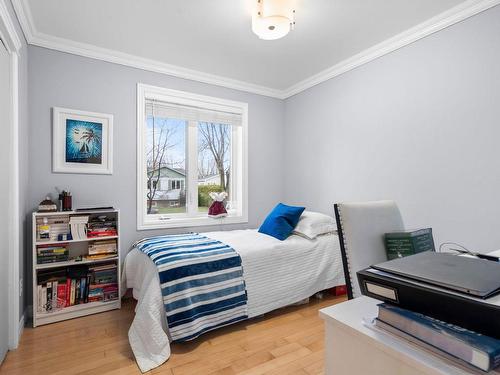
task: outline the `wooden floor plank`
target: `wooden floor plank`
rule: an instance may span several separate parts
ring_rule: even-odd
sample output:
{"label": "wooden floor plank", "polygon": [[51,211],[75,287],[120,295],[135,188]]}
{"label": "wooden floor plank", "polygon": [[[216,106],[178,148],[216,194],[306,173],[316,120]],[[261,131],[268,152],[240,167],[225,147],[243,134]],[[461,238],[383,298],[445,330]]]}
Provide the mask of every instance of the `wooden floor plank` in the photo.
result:
{"label": "wooden floor plank", "polygon": [[[295,375],[317,375],[323,373],[323,356],[324,350],[323,325],[318,315],[318,309],[344,301],[345,297],[327,296],[321,300],[312,298],[308,304],[283,308],[260,317],[209,333],[189,343],[172,345],[172,356],[166,363],[147,373],[166,375],[234,375],[238,374]],[[9,353],[0,368],[0,375],[94,375],[137,375],[141,374],[135,362],[128,340],[128,330],[134,315],[135,301],[125,299],[122,309],[40,327],[25,329],[18,349]]]}
{"label": "wooden floor plank", "polygon": [[291,373],[298,372],[305,372],[305,368],[319,361],[323,361],[324,354],[323,350],[316,352],[312,353],[306,356],[289,362],[272,370],[267,372],[266,375],[278,375]]}

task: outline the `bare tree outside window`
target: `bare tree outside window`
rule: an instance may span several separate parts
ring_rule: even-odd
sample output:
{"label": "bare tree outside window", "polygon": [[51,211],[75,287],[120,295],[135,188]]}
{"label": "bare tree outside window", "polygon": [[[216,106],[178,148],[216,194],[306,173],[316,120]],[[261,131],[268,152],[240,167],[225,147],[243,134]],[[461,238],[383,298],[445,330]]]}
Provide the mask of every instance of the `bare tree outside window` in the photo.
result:
{"label": "bare tree outside window", "polygon": [[153,116],[151,117],[152,125],[149,130],[149,139],[147,153],[147,214],[153,214],[153,204],[159,185],[160,187],[161,168],[170,164],[169,155],[169,151],[177,146],[176,138],[175,136],[177,131],[176,127],[170,126],[167,121],[160,121]]}
{"label": "bare tree outside window", "polygon": [[199,178],[198,187],[198,212],[206,212],[212,201],[210,197],[210,192],[220,192],[225,191],[231,196],[230,186],[231,170],[231,138],[232,130],[230,125],[224,124],[205,122],[198,122],[198,174]]}
{"label": "bare tree outside window", "polygon": [[203,167],[209,170],[211,169],[216,171],[219,177],[219,184],[223,191],[228,192],[229,188],[230,170],[229,166],[230,146],[230,134],[231,128],[229,125],[212,123],[200,122],[198,127],[199,131],[199,144],[200,150],[207,150],[211,154],[213,162],[212,166],[206,165]]}

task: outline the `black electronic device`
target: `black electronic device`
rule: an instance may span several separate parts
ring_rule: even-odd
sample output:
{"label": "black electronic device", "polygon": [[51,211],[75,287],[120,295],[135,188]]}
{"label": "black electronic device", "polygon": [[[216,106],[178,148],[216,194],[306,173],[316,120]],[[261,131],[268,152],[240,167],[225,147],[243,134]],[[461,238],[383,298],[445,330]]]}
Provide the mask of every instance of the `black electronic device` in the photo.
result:
{"label": "black electronic device", "polygon": [[372,266],[373,268],[390,273],[455,291],[483,298],[487,298],[500,292],[500,264],[470,257],[447,253],[423,252],[412,256],[396,259]]}
{"label": "black electronic device", "polygon": [[[449,254],[433,253],[421,253],[415,255],[378,264],[357,273],[359,284],[363,294],[401,307],[410,310],[496,338],[500,340],[500,284],[500,263],[479,259],[467,258]],[[435,258],[435,263],[429,262],[431,258]]]}

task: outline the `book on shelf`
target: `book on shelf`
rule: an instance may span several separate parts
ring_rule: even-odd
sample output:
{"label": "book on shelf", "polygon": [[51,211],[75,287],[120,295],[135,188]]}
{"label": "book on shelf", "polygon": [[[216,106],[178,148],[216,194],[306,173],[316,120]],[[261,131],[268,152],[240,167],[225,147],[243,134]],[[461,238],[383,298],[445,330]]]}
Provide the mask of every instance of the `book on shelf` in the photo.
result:
{"label": "book on shelf", "polygon": [[379,312],[375,324],[381,328],[396,333],[401,332],[400,336],[408,335],[413,339],[409,340],[427,348],[431,347],[436,351],[452,357],[485,371],[489,371],[500,366],[500,340],[477,333],[433,318],[419,313],[414,312],[389,304],[384,303],[379,305]]}
{"label": "book on shelf", "polygon": [[88,253],[89,255],[110,254],[114,253],[115,255],[117,252],[117,241],[115,240],[107,240],[103,241],[95,242],[89,245],[88,249]]}
{"label": "book on shelf", "polygon": [[59,216],[57,217],[53,217],[49,218],[50,230],[50,240],[52,241],[56,241],[58,240],[60,235],[68,235],[70,232],[69,220],[69,216]]}
{"label": "book on shelf", "polygon": [[432,228],[424,228],[424,229],[400,231],[396,232],[386,233],[384,237],[387,256],[388,260],[394,259],[407,256],[426,251],[435,251],[434,242],[432,232]]}
{"label": "book on shelf", "polygon": [[60,299],[62,296],[62,292],[65,287],[65,269],[58,269],[56,270],[47,270],[39,272],[37,282],[38,302],[37,311],[40,312],[52,311],[62,307],[64,303],[64,299]]}
{"label": "book on shelf", "polygon": [[65,307],[66,303],[66,290],[67,286],[65,280],[61,280],[61,281],[62,282],[57,284],[56,294],[56,298],[58,302],[60,305]]}
{"label": "book on shelf", "polygon": [[88,232],[87,234],[88,238],[108,237],[117,236],[117,232],[116,229],[100,229],[98,230],[93,230]]}
{"label": "book on shelf", "polygon": [[69,223],[71,231],[72,238],[76,240],[86,239],[87,237],[87,224],[89,220],[89,215],[84,215],[86,216],[71,216],[69,220]]}
{"label": "book on shelf", "polygon": [[101,215],[103,216],[94,217],[90,220],[88,224],[87,235],[89,238],[100,237],[117,236],[117,228],[116,221],[114,217],[109,217],[105,215]]}
{"label": "book on shelf", "polygon": [[101,207],[93,207],[79,208],[75,209],[75,212],[95,211],[110,211],[114,210],[114,207],[112,206],[105,206]]}
{"label": "book on shelf", "polygon": [[37,234],[37,241],[58,241],[60,235],[66,235],[66,236],[70,233],[70,229],[69,220],[70,220],[69,215],[63,215],[61,216],[50,216],[38,217],[36,218],[37,228],[39,228],[45,221],[48,228],[48,238],[41,238],[38,229]]}
{"label": "book on shelf", "polygon": [[92,273],[94,284],[112,284],[117,282],[117,265],[114,263],[106,263],[108,264],[90,266],[88,270]]}
{"label": "book on shelf", "polygon": [[88,246],[88,254],[84,257],[88,260],[97,260],[109,258],[113,258],[117,256],[118,249],[116,240],[103,240],[105,241],[94,242]]}
{"label": "book on shelf", "polygon": [[62,244],[53,246],[47,245],[37,245],[37,264],[44,264],[51,263],[69,261],[69,250],[66,244]]}
{"label": "book on shelf", "polygon": [[56,311],[66,307],[98,301],[106,302],[118,299],[118,277],[117,273],[118,267],[116,263],[112,263],[94,267],[89,267],[85,265],[80,265],[54,270],[43,270],[38,273],[37,288],[37,312],[42,313],[48,313]]}
{"label": "book on shelf", "polygon": [[93,300],[101,300],[105,302],[118,299],[117,268],[117,263],[106,263],[108,264],[97,265],[89,267],[89,271],[91,272],[93,282],[90,286],[92,291],[91,295]]}
{"label": "book on shelf", "polygon": [[68,306],[71,306],[75,304],[75,297],[76,283],[76,279],[70,279],[70,295],[69,304],[67,303]]}
{"label": "book on shelf", "polygon": [[90,260],[88,261],[96,260],[111,259],[116,257],[117,255],[117,253],[114,253],[110,254],[105,254],[87,255],[85,256],[85,260]]}

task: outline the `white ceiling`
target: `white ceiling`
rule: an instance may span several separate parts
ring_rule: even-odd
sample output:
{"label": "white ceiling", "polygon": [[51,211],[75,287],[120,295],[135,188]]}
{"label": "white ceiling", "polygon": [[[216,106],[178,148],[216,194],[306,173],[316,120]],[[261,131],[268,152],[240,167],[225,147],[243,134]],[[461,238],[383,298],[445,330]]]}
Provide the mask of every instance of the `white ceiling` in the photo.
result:
{"label": "white ceiling", "polygon": [[353,0],[296,0],[296,29],[283,39],[272,41],[259,40],[251,31],[251,0],[31,0],[14,0],[25,1],[24,8],[33,29],[41,35],[82,43],[147,59],[163,64],[168,64],[265,87],[280,92],[371,47],[426,21],[458,5],[478,0]]}

